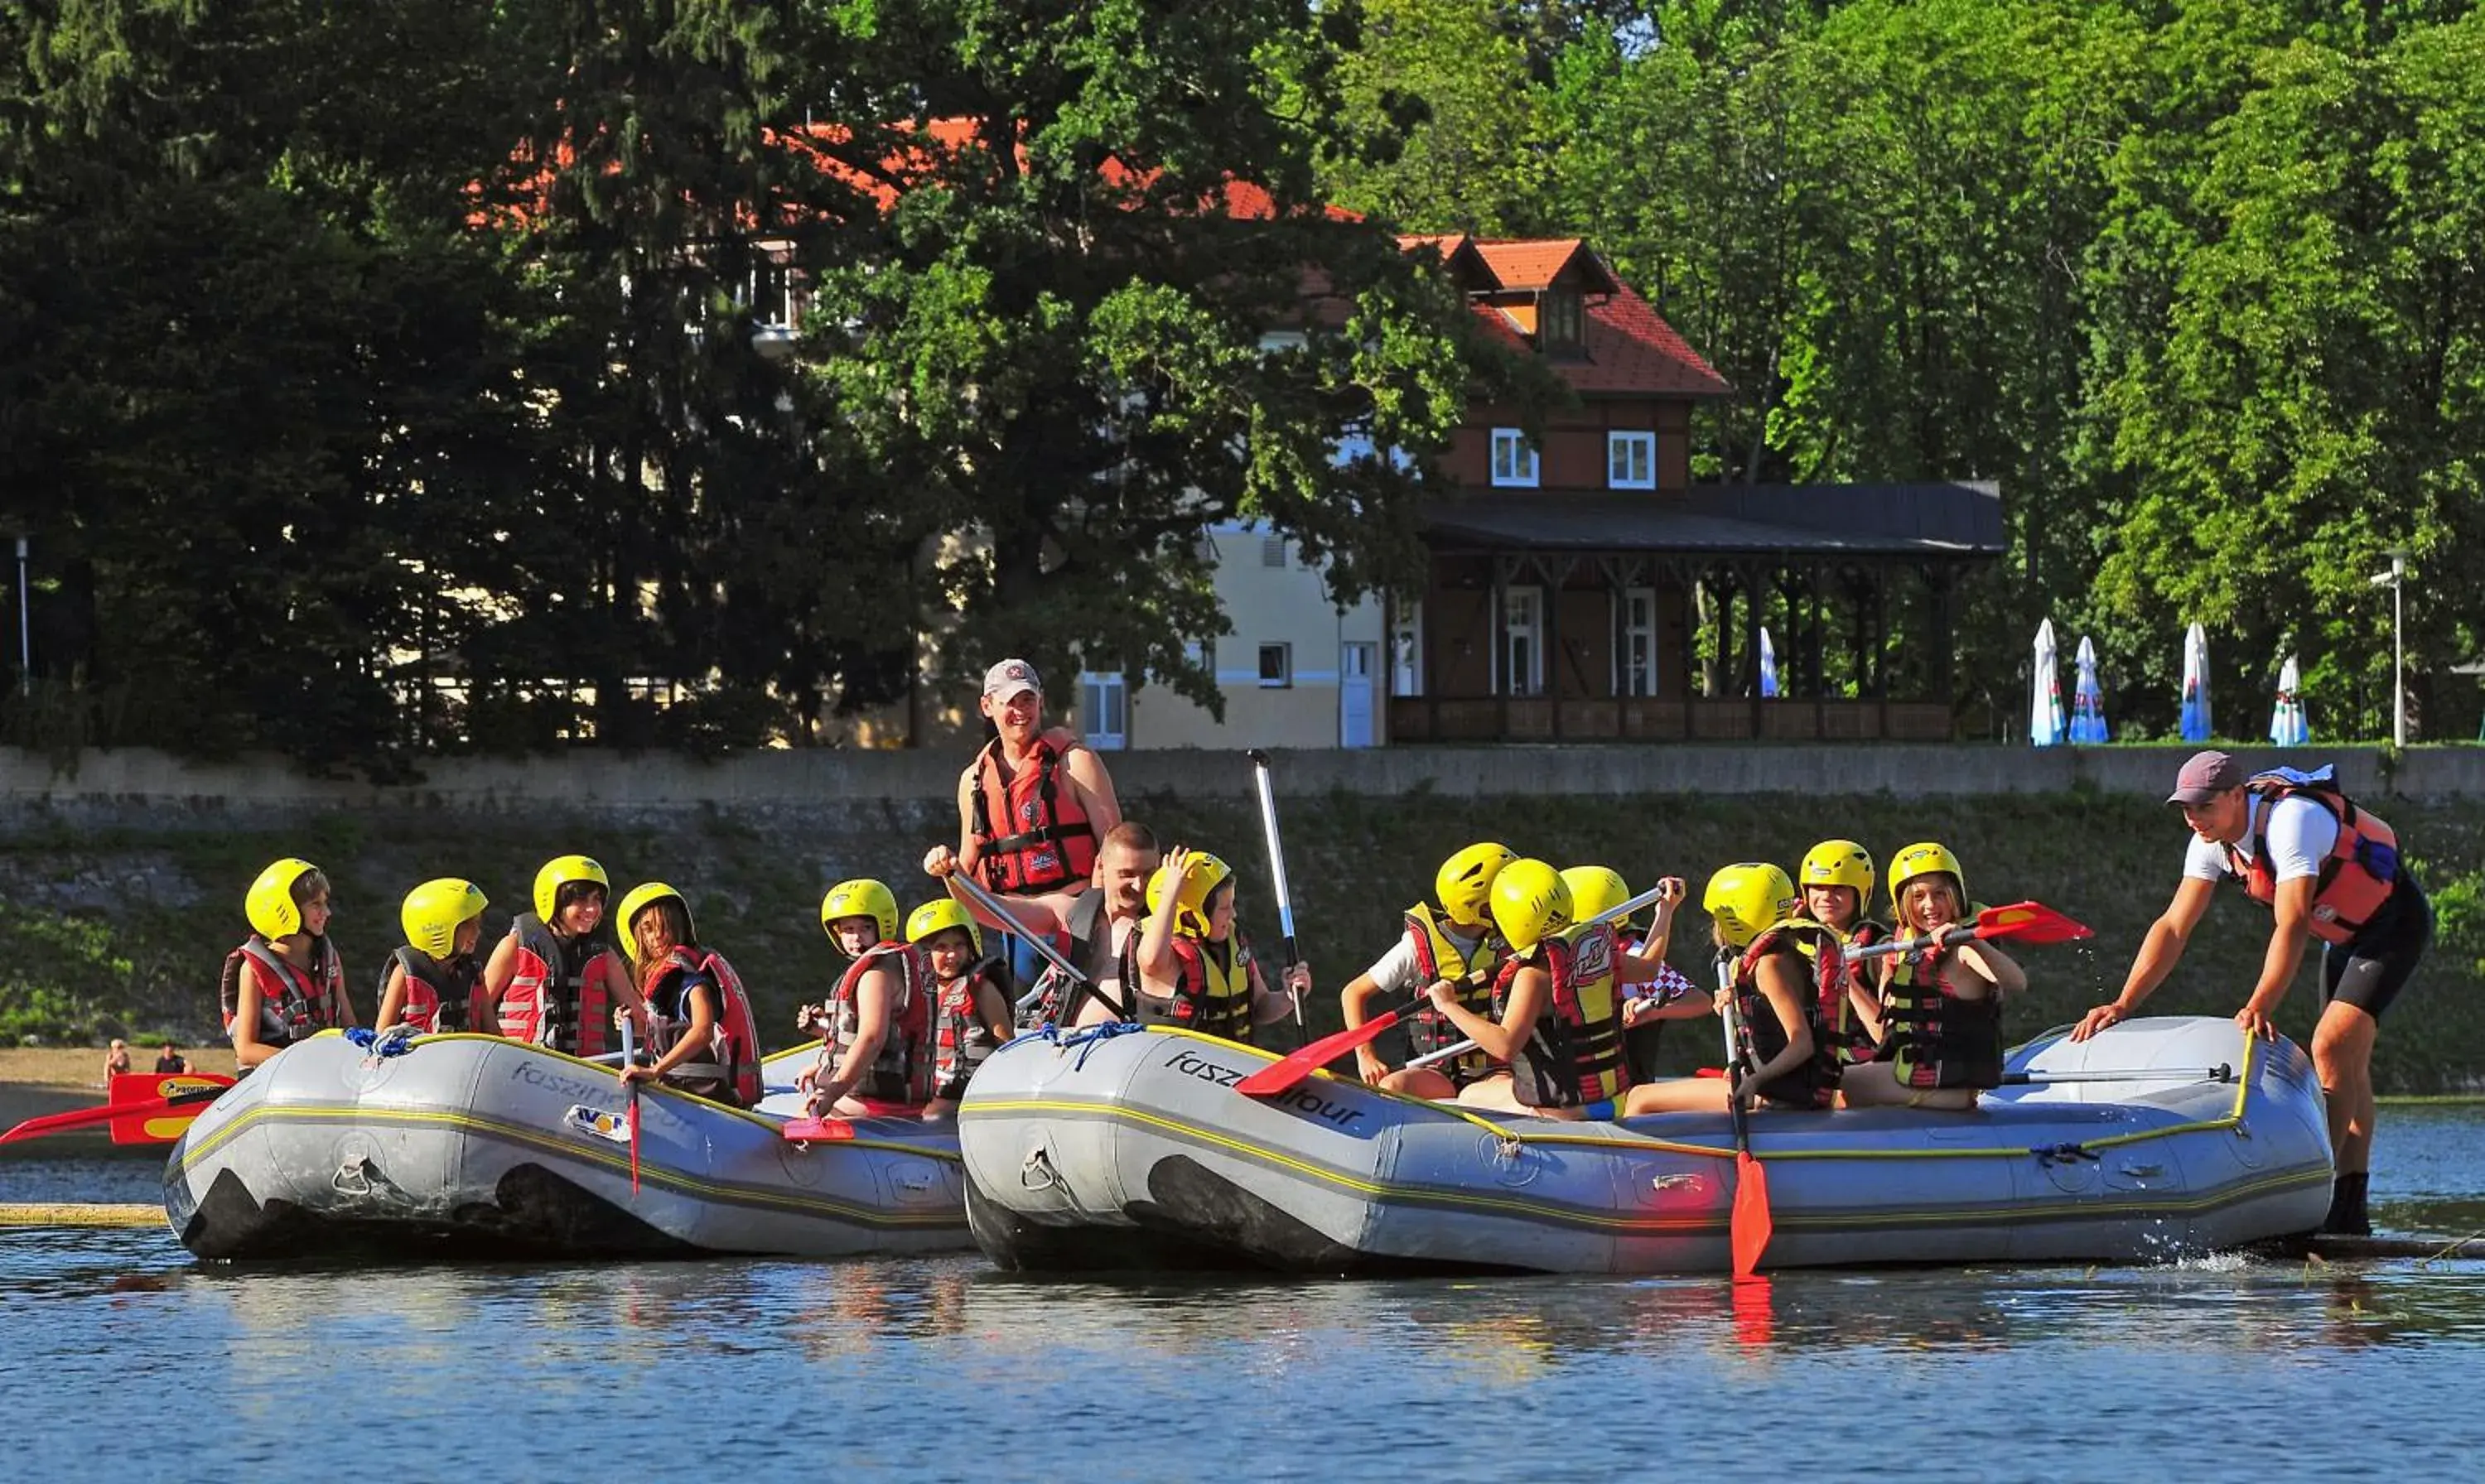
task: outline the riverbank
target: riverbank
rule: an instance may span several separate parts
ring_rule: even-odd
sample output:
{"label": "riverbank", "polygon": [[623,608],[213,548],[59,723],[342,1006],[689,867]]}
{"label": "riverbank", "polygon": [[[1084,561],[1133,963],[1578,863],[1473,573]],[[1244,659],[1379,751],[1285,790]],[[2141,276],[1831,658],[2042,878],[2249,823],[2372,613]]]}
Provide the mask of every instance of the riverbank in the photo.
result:
{"label": "riverbank", "polygon": [[[924,847],[954,835],[954,808],[941,800],[889,799],[877,802],[591,811],[220,807],[210,818],[136,803],[115,814],[84,806],[74,820],[18,808],[0,833],[0,950],[14,972],[0,986],[0,1036],[87,1039],[168,1030],[193,1045],[213,1030],[216,971],[239,932],[242,891],[268,859],[299,853],[331,873],[351,996],[368,1017],[377,966],[398,938],[396,905],[409,887],[431,875],[469,874],[490,893],[489,932],[525,905],[534,868],[553,854],[585,850],[605,862],[619,889],[655,877],[682,886],[695,904],[700,937],[735,961],[755,994],[767,1042],[792,1041],[791,1008],[827,992],[841,967],[817,927],[822,890],[844,876],[880,876],[907,905],[933,895],[918,867]],[[1908,842],[1940,838],[1961,854],[1979,901],[2042,900],[2094,926],[2094,942],[2029,953],[2033,992],[2009,1012],[2014,1033],[2062,1022],[2117,989],[2139,939],[2174,887],[2185,837],[2178,818],[2153,799],[2088,793],[1902,799],[1877,795],[1454,796],[1423,791],[1400,796],[1285,792],[1280,800],[1299,939],[1322,992],[1314,1022],[1335,1024],[1334,989],[1380,953],[1446,853],[1483,837],[1561,862],[1609,862],[1641,888],[1669,872],[1698,883],[1718,866],[1745,858],[1791,862],[1823,834],[1853,835],[1884,859]],[[2375,1064],[2383,1090],[2402,1093],[2463,1093],[2485,1084],[2485,924],[2477,883],[2485,867],[2485,814],[2460,801],[2374,800],[2399,831],[2443,913],[2444,931],[2423,974],[2389,1015]],[[1129,810],[1168,838],[1219,851],[1239,870],[1244,929],[1270,954],[1279,941],[1255,809],[1245,797],[1131,790]],[[2248,991],[2266,941],[2268,916],[2235,896],[2223,897],[2152,1010],[2227,1013]],[[2278,1019],[2290,1036],[2309,1036],[2318,983],[2310,956]],[[1705,1037],[1671,1038],[1684,1066],[1709,1049]],[[1683,939],[1672,957],[1697,973],[1706,949]],[[1842,754],[1813,754],[1826,772]]]}

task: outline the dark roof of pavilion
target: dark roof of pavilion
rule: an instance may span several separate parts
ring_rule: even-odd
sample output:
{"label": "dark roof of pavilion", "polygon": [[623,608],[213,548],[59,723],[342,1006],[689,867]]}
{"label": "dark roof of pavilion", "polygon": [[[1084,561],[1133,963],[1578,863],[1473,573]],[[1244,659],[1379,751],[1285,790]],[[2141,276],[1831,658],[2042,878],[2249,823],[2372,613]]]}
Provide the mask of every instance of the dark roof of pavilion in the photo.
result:
{"label": "dark roof of pavilion", "polygon": [[1988,558],[2007,550],[1999,485],[1990,480],[1915,484],[1761,486],[1697,486],[1685,492],[1545,491],[1511,489],[1469,491],[1439,501],[1427,511],[1425,538],[1436,551],[1523,550],[1710,554]]}

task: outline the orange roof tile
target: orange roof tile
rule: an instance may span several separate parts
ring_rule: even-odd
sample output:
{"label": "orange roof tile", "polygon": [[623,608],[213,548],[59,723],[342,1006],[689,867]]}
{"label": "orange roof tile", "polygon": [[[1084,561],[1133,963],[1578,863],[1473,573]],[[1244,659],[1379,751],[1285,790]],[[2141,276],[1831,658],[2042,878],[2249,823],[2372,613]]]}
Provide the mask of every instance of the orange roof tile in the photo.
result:
{"label": "orange roof tile", "polygon": [[[1733,389],[1639,294],[1607,271],[1592,250],[1576,239],[1473,244],[1507,289],[1544,287],[1576,256],[1584,255],[1597,277],[1613,285],[1612,293],[1584,295],[1584,357],[1548,360],[1547,364],[1579,393],[1703,397],[1731,395]],[[1489,335],[1515,349],[1534,353],[1535,347],[1501,309],[1479,301],[1471,306]]]}

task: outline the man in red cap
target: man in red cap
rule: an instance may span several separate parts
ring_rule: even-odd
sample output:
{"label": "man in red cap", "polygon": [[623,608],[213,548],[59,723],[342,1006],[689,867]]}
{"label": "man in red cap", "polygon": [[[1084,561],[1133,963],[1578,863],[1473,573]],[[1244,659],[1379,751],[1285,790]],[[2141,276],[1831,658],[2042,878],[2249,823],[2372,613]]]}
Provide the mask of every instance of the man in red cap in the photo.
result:
{"label": "man in red cap", "polygon": [[[1042,728],[1042,685],[1035,667],[1024,659],[1006,659],[986,671],[979,709],[997,733],[961,775],[958,796],[962,823],[956,864],[997,896],[1041,898],[1055,915],[1066,918],[1076,898],[1091,885],[1101,842],[1122,820],[1113,785],[1101,760],[1074,730]],[[1033,951],[1013,943],[1013,972],[1024,980],[1036,970]]]}
{"label": "man in red cap", "polygon": [[2168,803],[2179,806],[2193,832],[2181,883],[2168,908],[2149,929],[2117,999],[2089,1012],[2071,1034],[2082,1040],[2127,1017],[2172,971],[2222,877],[2237,880],[2251,897],[2273,907],[2276,920],[2258,981],[2235,1020],[2250,1036],[2276,1037],[2271,1017],[2292,982],[2308,940],[2323,940],[2323,1008],[2310,1043],[2314,1066],[2325,1092],[2337,1181],[2323,1231],[2367,1234],[2366,1192],[2375,1111],[2369,1065],[2380,1018],[2420,962],[2434,929],[2429,903],[2399,854],[2395,834],[2386,823],[2357,807],[2328,781],[2328,769],[2310,776],[2282,770],[2250,776],[2230,755],[2215,750],[2198,752],[2182,767]]}

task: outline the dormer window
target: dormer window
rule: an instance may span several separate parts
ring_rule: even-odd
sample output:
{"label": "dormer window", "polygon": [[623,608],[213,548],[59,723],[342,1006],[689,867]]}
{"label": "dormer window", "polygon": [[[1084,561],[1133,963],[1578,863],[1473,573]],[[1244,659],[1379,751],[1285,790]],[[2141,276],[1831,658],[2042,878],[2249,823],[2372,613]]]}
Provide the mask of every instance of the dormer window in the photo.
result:
{"label": "dormer window", "polygon": [[1539,295],[1538,314],[1540,346],[1545,351],[1576,353],[1583,348],[1584,337],[1582,302],[1578,293],[1566,289],[1548,289]]}

